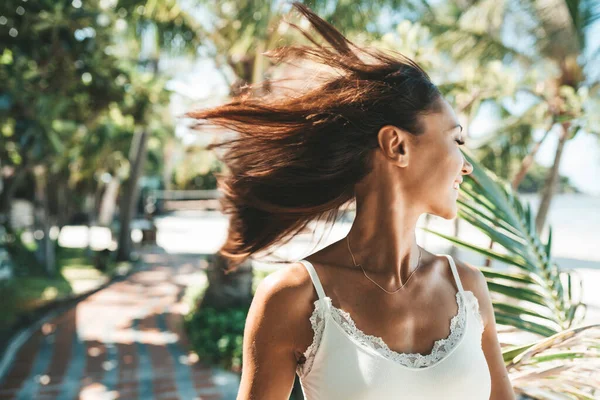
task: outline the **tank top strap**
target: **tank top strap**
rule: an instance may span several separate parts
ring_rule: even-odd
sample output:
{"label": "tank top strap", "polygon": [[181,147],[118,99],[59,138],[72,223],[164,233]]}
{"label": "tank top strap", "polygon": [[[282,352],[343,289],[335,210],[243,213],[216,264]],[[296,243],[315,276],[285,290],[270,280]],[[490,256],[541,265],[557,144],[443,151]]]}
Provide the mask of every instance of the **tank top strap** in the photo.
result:
{"label": "tank top strap", "polygon": [[300,261],[306,268],[312,280],[314,286],[317,292],[319,299],[322,300],[326,297],[321,283],[317,273],[313,265],[308,260],[302,259],[304,260],[300,260]]}
{"label": "tank top strap", "polygon": [[455,281],[458,288],[459,292],[463,292],[464,291],[460,279],[459,274],[458,274],[454,260],[452,256],[448,254],[442,254],[448,258]]}

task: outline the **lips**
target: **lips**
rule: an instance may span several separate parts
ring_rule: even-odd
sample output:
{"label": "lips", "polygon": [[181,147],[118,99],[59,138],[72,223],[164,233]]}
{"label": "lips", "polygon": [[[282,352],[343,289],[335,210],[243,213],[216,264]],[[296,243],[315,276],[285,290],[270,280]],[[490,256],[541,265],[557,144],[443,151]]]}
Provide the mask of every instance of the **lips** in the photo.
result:
{"label": "lips", "polygon": [[464,181],[461,179],[456,181],[453,184],[453,188],[457,190],[459,189],[460,182],[461,183]]}

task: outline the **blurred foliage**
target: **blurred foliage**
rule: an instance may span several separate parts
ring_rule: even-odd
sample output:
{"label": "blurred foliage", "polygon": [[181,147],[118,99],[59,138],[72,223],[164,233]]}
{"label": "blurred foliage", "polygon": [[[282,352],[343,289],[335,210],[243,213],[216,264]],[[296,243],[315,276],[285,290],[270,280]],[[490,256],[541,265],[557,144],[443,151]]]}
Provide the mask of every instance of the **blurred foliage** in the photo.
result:
{"label": "blurred foliage", "polygon": [[[194,55],[203,38],[206,34],[195,18],[185,11],[178,0],[106,0],[101,3],[116,11],[118,16],[127,23],[120,26],[127,32],[126,37],[133,39],[127,47],[127,53],[122,54],[136,57],[132,60],[138,64],[141,60],[143,65],[149,64],[154,69],[162,52],[168,55],[190,54]],[[143,45],[148,42],[152,44],[150,52],[144,52]],[[143,40],[139,40],[141,31],[145,35]]]}
{"label": "blurred foliage", "polygon": [[216,310],[210,307],[199,307],[195,312],[189,313],[185,320],[185,326],[194,350],[198,355],[201,361],[217,365],[229,370],[240,372],[242,363],[242,350],[244,327],[249,307],[237,307],[226,310]]}
{"label": "blurred foliage", "polygon": [[[518,188],[520,193],[539,193],[543,188],[550,167],[544,167],[538,164],[534,164],[530,169]],[[556,189],[558,193],[580,193],[579,189],[573,185],[568,177],[560,176]],[[489,168],[493,171],[494,169]]]}
{"label": "blurred foliage", "polygon": [[212,190],[217,189],[217,180],[215,174],[222,172],[224,167],[219,161],[213,152],[205,150],[201,148],[191,146],[187,148],[183,158],[175,169],[172,182],[175,189],[186,190]]}
{"label": "blurred foliage", "polygon": [[50,278],[37,276],[17,277],[1,287],[0,290],[3,300],[3,310],[0,314],[0,336],[11,329],[20,317],[26,317],[31,311],[49,301],[64,297],[72,293],[71,287],[69,283],[61,274],[56,277]]}
{"label": "blurred foliage", "polygon": [[[34,166],[44,167],[48,176],[60,181],[62,186],[51,189],[72,191],[68,199],[83,198],[85,194],[95,194],[102,185],[101,177],[107,173],[123,181],[129,174],[129,149],[134,133],[143,129],[149,132],[147,174],[159,174],[162,168],[162,151],[165,141],[175,132],[169,108],[170,93],[165,87],[168,77],[158,72],[158,59],[163,49],[168,49],[169,54],[193,54],[199,43],[198,27],[175,1],[160,2],[135,0],[49,1],[26,2],[9,0],[0,4],[0,14],[4,20],[0,27],[0,81],[7,83],[0,88],[0,158],[12,177],[30,173]],[[83,205],[71,204],[74,213]]]}
{"label": "blurred foliage", "polygon": [[[291,28],[283,17],[287,16],[287,21],[297,23],[295,15],[289,15],[291,2],[264,0],[242,0],[236,1],[229,0],[217,2],[203,2],[210,16],[202,27],[207,34],[205,38],[207,45],[203,50],[215,60],[229,82],[232,94],[238,94],[245,91],[245,85],[259,83],[271,76],[270,61],[261,54],[276,47],[307,40],[299,33]],[[302,1],[327,21],[332,23],[346,35],[354,40],[363,42],[382,35],[385,29],[375,22],[382,14],[395,15],[398,20],[401,14],[415,16],[430,6],[424,0],[390,0],[368,1],[361,0],[347,1],[309,0]],[[233,72],[233,80],[230,74],[225,73],[226,68]]]}
{"label": "blurred foliage", "polygon": [[129,76],[114,56],[105,53],[105,49],[111,44],[112,26],[101,27],[96,21],[101,11],[98,7],[90,7],[89,11],[71,6],[69,2],[44,1],[25,3],[18,1],[5,1],[0,7],[0,14],[7,18],[7,22],[0,31],[0,39],[3,44],[0,68],[0,79],[5,83],[0,90],[2,100],[2,132],[0,150],[4,159],[14,166],[29,165],[51,159],[69,151],[72,138],[92,138],[82,125],[95,121],[99,113],[107,108],[111,102],[123,102],[125,91],[122,86],[129,81]]}
{"label": "blurred foliage", "polygon": [[[43,266],[36,257],[35,254],[37,247],[36,243],[32,241],[24,241],[23,238],[26,230],[22,229],[14,230],[10,228],[3,232],[3,236],[0,240],[1,245],[8,253],[14,265],[18,265],[20,267],[12,271],[16,276],[35,275],[45,275],[45,270]],[[56,242],[53,242],[54,247],[58,250]]]}
{"label": "blurred foliage", "polygon": [[[183,297],[190,308],[190,312],[185,316],[185,327],[192,341],[192,349],[199,355],[201,360],[208,360],[229,370],[240,371],[241,364],[242,344],[243,332],[248,311],[248,307],[232,308],[230,312],[223,312],[207,307],[202,307],[202,301],[207,285],[195,287],[190,286]],[[254,294],[258,285],[271,271],[253,269],[253,278],[252,293]]]}

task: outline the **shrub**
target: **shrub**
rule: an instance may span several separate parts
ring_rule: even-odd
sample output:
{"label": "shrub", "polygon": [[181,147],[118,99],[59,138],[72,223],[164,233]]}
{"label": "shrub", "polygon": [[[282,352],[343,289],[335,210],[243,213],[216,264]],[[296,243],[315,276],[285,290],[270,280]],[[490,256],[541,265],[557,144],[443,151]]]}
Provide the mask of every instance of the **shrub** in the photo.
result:
{"label": "shrub", "polygon": [[243,333],[249,306],[216,311],[213,307],[199,307],[188,314],[185,319],[185,327],[193,349],[198,355],[201,361],[220,366],[225,369],[237,372],[241,372],[242,360]]}

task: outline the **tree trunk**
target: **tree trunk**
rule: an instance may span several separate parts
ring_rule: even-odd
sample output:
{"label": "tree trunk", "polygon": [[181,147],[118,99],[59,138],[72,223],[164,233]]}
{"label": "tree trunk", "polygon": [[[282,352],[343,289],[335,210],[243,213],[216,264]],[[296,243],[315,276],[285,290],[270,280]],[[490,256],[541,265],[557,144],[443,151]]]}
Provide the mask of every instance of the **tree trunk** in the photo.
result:
{"label": "tree trunk", "polygon": [[68,189],[68,185],[63,181],[61,180],[57,182],[57,191],[56,195],[57,207],[56,221],[59,228],[61,229],[67,223],[69,206],[68,208],[68,197],[66,193]]}
{"label": "tree trunk", "polygon": [[49,207],[47,193],[48,169],[40,166],[34,169],[35,183],[35,230],[41,229],[42,233],[41,238],[36,240],[38,247],[36,253],[36,257],[40,263],[45,269],[48,276],[52,277],[56,275],[55,261],[54,246],[49,237],[50,223]]}
{"label": "tree trunk", "polygon": [[118,176],[113,176],[110,181],[106,186],[102,196],[99,213],[98,214],[98,224],[101,226],[110,226],[112,222],[119,190],[120,184],[120,180]]}
{"label": "tree trunk", "polygon": [[246,306],[250,304],[252,297],[253,267],[249,258],[240,265],[236,271],[225,274],[224,270],[228,268],[227,261],[228,260],[216,253],[210,261],[207,271],[207,276],[209,285],[202,299],[202,306],[212,307],[221,310],[239,306]]}
{"label": "tree trunk", "polygon": [[163,150],[163,155],[164,161],[163,172],[164,190],[172,190],[172,177],[175,165],[175,157],[177,146],[174,139],[169,139],[166,144]]}
{"label": "tree trunk", "polygon": [[518,188],[534,161],[535,156],[542,144],[548,136],[551,130],[554,125],[552,124],[546,131],[542,138],[536,143],[529,154],[522,160],[521,166],[519,170],[513,179],[512,183],[512,187],[515,192]]}
{"label": "tree trunk", "polygon": [[561,132],[556,150],[554,162],[547,178],[535,222],[538,235],[541,235],[550,207],[555,190],[556,185],[558,181],[559,171],[560,164],[565,144],[568,139],[569,124],[564,122],[561,126]]}
{"label": "tree trunk", "polygon": [[92,241],[92,235],[91,230],[95,223],[94,210],[94,201],[95,197],[92,193],[88,193],[85,195],[84,206],[84,214],[86,215],[87,235],[87,245],[85,251],[86,256],[90,259],[92,258],[93,254],[91,243]]}
{"label": "tree trunk", "polygon": [[20,182],[26,174],[27,168],[23,166],[19,168],[15,168],[15,171],[11,179],[3,181],[3,190],[0,191],[0,223],[9,226],[11,219],[10,212],[11,214],[11,205],[18,186]]}
{"label": "tree trunk", "polygon": [[264,82],[260,87],[256,88],[254,94],[259,96],[263,94],[265,90],[264,74],[265,68],[265,57],[261,53],[265,51],[266,44],[264,40],[259,40],[256,46],[256,50],[252,74],[252,83],[256,84],[260,82]]}
{"label": "tree trunk", "polygon": [[148,134],[145,130],[134,135],[129,155],[131,170],[127,186],[121,203],[120,222],[120,227],[117,257],[117,261],[126,261],[130,259],[131,247],[131,235],[130,231],[131,221],[135,214],[139,191],[137,186],[139,178],[142,174],[144,163],[146,156],[146,147]]}

